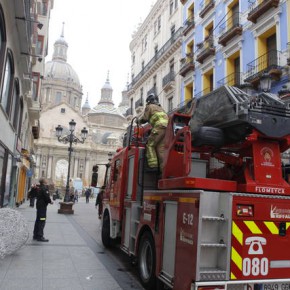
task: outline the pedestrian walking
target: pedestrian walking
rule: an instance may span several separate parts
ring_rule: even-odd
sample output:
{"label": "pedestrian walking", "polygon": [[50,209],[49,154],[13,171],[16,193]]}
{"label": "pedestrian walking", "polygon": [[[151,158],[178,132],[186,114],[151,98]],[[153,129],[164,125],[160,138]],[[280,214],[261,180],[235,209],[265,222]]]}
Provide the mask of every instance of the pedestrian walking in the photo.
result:
{"label": "pedestrian walking", "polygon": [[89,199],[91,194],[91,191],[88,187],[87,190],[85,192],[86,199],[86,203],[89,203]]}
{"label": "pedestrian walking", "polygon": [[36,205],[37,212],[36,213],[36,219],[34,227],[33,235],[33,239],[42,242],[48,242],[49,240],[44,237],[44,229],[46,221],[47,207],[48,204],[53,204],[52,200],[50,198],[47,184],[47,180],[43,178],[42,177],[39,181],[39,189],[36,196],[37,200]]}
{"label": "pedestrian walking", "polygon": [[30,201],[30,207],[34,207],[36,197],[38,189],[38,186],[36,184],[32,184],[32,185],[28,193],[28,197]]}
{"label": "pedestrian walking", "polygon": [[103,204],[102,204],[104,189],[100,189],[102,190],[98,193],[96,200],[95,206],[97,207],[98,205],[98,216],[100,220],[102,216],[102,214]]}
{"label": "pedestrian walking", "polygon": [[74,202],[78,202],[78,191],[76,188],[74,195]]}

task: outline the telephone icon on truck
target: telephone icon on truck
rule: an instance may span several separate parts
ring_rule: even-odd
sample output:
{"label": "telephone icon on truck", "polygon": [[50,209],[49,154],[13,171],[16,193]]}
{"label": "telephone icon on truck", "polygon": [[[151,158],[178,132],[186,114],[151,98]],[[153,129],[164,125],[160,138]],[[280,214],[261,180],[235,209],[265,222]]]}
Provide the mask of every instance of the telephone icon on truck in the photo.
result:
{"label": "telephone icon on truck", "polygon": [[249,237],[245,240],[245,244],[250,246],[249,247],[248,254],[252,255],[256,255],[263,254],[263,249],[262,245],[266,245],[266,240],[264,237],[256,236],[252,236],[254,237]]}

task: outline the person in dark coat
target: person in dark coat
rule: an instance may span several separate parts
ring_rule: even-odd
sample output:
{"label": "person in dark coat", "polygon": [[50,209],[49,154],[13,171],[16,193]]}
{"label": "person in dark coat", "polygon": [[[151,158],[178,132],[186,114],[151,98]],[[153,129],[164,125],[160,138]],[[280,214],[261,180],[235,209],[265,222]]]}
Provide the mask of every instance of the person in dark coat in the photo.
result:
{"label": "person in dark coat", "polygon": [[47,205],[49,204],[53,204],[53,203],[49,195],[49,193],[46,179],[43,178],[39,180],[40,186],[39,184],[39,189],[37,192],[37,197],[36,195],[37,200],[36,205],[37,212],[36,213],[36,219],[34,227],[33,235],[33,239],[42,242],[48,242],[49,240],[45,238],[44,237],[44,229],[46,221]]}
{"label": "person in dark coat", "polygon": [[103,194],[104,190],[102,188],[101,190],[98,194],[96,200],[95,206],[97,207],[98,205],[98,213],[99,219],[101,219],[103,206],[102,202],[103,198]]}
{"label": "person in dark coat", "polygon": [[91,190],[88,188],[85,192],[86,199],[86,203],[89,203],[89,199],[91,195]]}
{"label": "person in dark coat", "polygon": [[31,188],[28,193],[28,197],[30,201],[30,207],[34,207],[35,201],[37,195],[38,187],[36,184],[33,184]]}

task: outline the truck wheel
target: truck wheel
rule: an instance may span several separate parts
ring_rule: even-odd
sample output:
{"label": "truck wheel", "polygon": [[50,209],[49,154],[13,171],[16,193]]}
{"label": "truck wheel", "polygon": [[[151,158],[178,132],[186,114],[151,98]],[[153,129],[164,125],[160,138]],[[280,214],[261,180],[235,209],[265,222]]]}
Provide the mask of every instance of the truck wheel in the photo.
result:
{"label": "truck wheel", "polygon": [[110,229],[110,221],[109,214],[105,213],[103,217],[102,232],[102,242],[105,247],[108,248],[111,246]]}
{"label": "truck wheel", "polygon": [[151,234],[147,231],[142,235],[139,248],[138,255],[138,269],[141,282],[146,289],[155,289],[156,281],[155,273],[156,267],[156,261],[155,246],[153,238]]}

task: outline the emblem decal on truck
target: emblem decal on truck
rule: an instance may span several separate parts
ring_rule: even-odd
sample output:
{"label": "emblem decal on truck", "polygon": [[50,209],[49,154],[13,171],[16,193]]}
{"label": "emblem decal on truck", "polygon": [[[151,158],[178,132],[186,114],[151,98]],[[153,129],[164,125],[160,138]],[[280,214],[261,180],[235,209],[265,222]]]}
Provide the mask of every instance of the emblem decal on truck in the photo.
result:
{"label": "emblem decal on truck", "polygon": [[278,218],[289,219],[290,217],[290,209],[277,208],[277,206],[275,206],[271,205],[270,216],[272,218]]}

